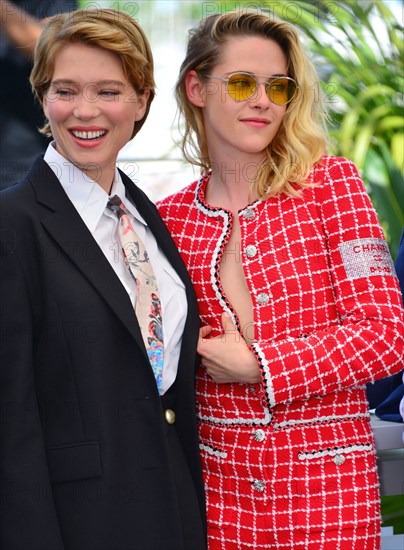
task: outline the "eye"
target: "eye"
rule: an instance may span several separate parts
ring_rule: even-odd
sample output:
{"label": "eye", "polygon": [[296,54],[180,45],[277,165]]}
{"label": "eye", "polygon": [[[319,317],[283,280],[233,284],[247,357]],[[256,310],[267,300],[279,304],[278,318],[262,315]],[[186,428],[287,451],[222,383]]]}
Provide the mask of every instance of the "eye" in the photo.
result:
{"label": "eye", "polygon": [[48,91],[46,95],[48,101],[73,101],[74,97],[76,93],[74,89],[63,87],[59,87],[55,88],[51,87]]}
{"label": "eye", "polygon": [[73,89],[70,89],[65,88],[61,89],[56,89],[54,93],[59,96],[62,97],[69,97],[73,95],[75,93]]}
{"label": "eye", "polygon": [[287,83],[281,82],[276,82],[271,84],[271,87],[274,93],[286,93],[287,89]]}
{"label": "eye", "polygon": [[120,94],[119,90],[102,90],[98,93],[101,95],[105,97],[114,97],[119,95]]}
{"label": "eye", "polygon": [[238,76],[233,78],[232,78],[230,82],[231,85],[240,89],[249,88],[251,85],[251,80],[246,77]]}

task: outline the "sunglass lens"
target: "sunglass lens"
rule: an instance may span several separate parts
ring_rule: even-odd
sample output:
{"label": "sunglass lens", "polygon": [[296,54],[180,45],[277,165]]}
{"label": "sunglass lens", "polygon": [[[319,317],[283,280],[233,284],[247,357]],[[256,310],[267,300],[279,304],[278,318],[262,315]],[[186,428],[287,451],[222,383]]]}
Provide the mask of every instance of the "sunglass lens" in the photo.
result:
{"label": "sunglass lens", "polygon": [[231,98],[236,101],[244,101],[251,97],[254,93],[256,88],[256,82],[253,76],[243,74],[234,74],[229,77],[227,88],[228,93]]}
{"label": "sunglass lens", "polygon": [[293,97],[296,90],[296,86],[294,82],[285,78],[281,78],[271,81],[269,87],[269,97],[272,102],[278,105],[283,105],[288,103]]}

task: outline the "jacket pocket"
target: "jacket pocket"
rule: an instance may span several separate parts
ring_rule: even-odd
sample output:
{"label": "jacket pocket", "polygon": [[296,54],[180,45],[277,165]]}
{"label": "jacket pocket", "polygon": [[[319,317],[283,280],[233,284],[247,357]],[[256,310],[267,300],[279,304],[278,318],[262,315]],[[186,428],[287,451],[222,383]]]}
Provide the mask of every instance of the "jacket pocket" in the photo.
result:
{"label": "jacket pocket", "polygon": [[367,443],[355,444],[330,448],[312,448],[305,450],[299,450],[297,463],[294,468],[293,497],[293,511],[295,528],[311,531],[336,530],[364,528],[379,521],[379,501],[377,471],[375,457],[372,444]]}
{"label": "jacket pocket", "polygon": [[86,479],[97,478],[102,476],[102,471],[100,451],[100,445],[98,441],[89,441],[66,445],[48,447],[47,452],[48,466],[50,478],[52,483],[58,483],[62,482]]}

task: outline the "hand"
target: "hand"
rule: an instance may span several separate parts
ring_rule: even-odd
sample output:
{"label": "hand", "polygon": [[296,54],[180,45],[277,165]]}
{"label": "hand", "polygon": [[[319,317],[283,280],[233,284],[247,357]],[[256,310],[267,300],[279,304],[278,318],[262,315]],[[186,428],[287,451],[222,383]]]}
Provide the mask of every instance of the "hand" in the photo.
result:
{"label": "hand", "polygon": [[261,377],[258,365],[254,355],[249,349],[241,334],[236,330],[228,314],[223,312],[221,321],[224,332],[221,336],[209,339],[205,339],[210,333],[212,329],[210,326],[205,326],[200,329],[198,344],[198,352],[202,358],[201,364],[216,383],[242,383],[253,384],[261,382]]}

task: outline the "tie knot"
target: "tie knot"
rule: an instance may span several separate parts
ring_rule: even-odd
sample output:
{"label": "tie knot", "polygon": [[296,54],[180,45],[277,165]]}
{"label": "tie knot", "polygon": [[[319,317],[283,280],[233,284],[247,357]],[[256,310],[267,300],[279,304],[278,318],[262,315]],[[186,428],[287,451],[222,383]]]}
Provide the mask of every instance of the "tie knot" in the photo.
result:
{"label": "tie knot", "polygon": [[109,199],[106,207],[116,214],[118,218],[119,218],[126,213],[125,208],[119,196],[115,195]]}

